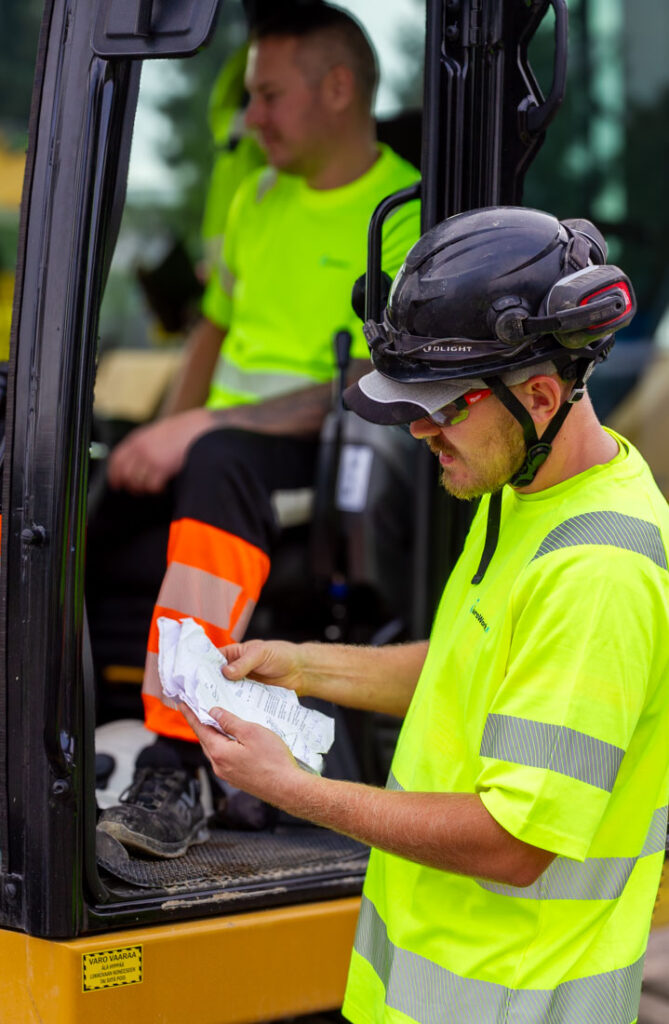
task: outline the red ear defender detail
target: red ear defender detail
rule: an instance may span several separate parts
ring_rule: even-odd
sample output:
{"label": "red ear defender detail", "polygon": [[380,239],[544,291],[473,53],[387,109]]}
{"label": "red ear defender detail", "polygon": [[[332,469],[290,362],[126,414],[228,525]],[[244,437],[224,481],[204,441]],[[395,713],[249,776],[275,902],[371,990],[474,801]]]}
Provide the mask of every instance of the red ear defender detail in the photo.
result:
{"label": "red ear defender detail", "polygon": [[562,346],[572,350],[585,347],[597,340],[602,339],[630,323],[636,310],[636,301],[630,281],[620,268],[610,265],[598,265],[585,268],[556,282],[551,289],[546,301],[547,319],[552,318],[556,323],[548,327]]}
{"label": "red ear defender detail", "polygon": [[590,330],[595,331],[615,324],[629,315],[633,310],[633,301],[627,284],[621,280],[598,290],[585,297],[579,304],[581,306],[587,305],[598,296],[615,289],[624,294],[625,306],[621,313],[611,319],[592,326]]}

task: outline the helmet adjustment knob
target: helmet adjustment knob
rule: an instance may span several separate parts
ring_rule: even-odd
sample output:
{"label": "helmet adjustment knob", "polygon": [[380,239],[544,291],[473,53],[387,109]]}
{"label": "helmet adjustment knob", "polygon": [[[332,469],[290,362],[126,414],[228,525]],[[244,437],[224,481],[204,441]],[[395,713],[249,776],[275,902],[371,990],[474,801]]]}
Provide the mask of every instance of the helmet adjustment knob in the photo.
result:
{"label": "helmet adjustment knob", "polygon": [[529,315],[528,311],[520,306],[509,309],[501,313],[495,320],[495,334],[497,338],[509,344],[517,344],[525,338],[524,324]]}
{"label": "helmet adjustment knob", "polygon": [[520,295],[506,295],[494,299],[491,303],[488,320],[493,336],[507,344],[514,345],[523,340],[525,336],[523,324],[530,314]]}

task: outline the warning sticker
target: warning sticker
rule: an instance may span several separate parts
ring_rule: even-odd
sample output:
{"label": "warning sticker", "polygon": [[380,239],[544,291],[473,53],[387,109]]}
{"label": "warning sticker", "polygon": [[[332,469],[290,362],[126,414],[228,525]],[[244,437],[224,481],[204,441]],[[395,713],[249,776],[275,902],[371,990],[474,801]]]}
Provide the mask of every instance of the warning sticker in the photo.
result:
{"label": "warning sticker", "polygon": [[140,983],[142,979],[142,945],[132,946],[108,949],[82,954],[82,984],[84,992]]}

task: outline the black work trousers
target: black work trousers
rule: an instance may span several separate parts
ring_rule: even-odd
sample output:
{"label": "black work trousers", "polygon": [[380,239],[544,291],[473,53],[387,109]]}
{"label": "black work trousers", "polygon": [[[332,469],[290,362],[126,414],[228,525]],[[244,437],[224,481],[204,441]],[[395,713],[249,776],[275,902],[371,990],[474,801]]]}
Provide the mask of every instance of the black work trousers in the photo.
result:
{"label": "black work trousers", "polygon": [[143,698],[146,724],[156,732],[177,738],[193,738],[181,715],[162,704],[157,668],[158,636],[156,621],[161,616],[177,618],[192,617],[201,624],[217,647],[242,638],[269,572],[272,553],[279,531],[270,496],[278,490],[297,489],[313,485],[318,447],[318,439],[301,439],[220,428],[199,438],[190,449],[183,469],[162,494],[137,497],[107,488],[89,521],[87,548],[87,605],[95,665],[144,664]]}

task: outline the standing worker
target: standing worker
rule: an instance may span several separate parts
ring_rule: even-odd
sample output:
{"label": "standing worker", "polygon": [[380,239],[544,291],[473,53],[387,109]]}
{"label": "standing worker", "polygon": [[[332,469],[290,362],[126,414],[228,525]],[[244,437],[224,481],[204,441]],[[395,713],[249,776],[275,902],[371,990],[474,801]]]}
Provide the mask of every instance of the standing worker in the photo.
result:
{"label": "standing worker", "polygon": [[635,313],[632,287],[622,271],[606,264],[605,240],[588,221],[564,221],[531,209],[494,208],[457,215],[432,229],[413,247],[394,283],[382,322],[364,325],[375,369],[347,391],[349,407],[376,423],[410,422],[412,435],[426,441],[440,463],[444,488],[460,499],[482,498],[462,553],[445,587],[429,642],[374,649],[252,641],[227,647],[227,678],[251,677],[356,708],[405,715],[386,790],[323,778],[301,771],[277,735],[218,709],[212,712],[229,739],[185,710],[218,776],[288,811],[372,845],[343,1011],[356,1024],[414,1021],[426,1024],[631,1024],[637,1018],[645,948],[664,855],[669,787],[669,510],[641,456],[624,438],[599,425],[584,382]]}
{"label": "standing worker", "polygon": [[[164,705],[158,672],[158,617],[195,618],[218,647],[242,638],[268,575],[277,526],[271,502],[273,491],[313,485],[320,427],[331,405],[335,369],[333,339],[338,330],[350,329],[357,372],[363,372],[367,350],[360,323],[351,308],[351,289],[365,267],[369,218],[382,198],[417,181],[417,170],[376,139],[372,110],[377,80],[376,57],[362,29],[347,13],[322,3],[281,11],[252,32],[246,75],[248,126],[257,132],[270,166],[248,175],[236,193],[226,223],[222,280],[206,290],[204,314],[188,342],[185,368],[173,397],[169,416],[132,432],[109,456],[108,475],[111,487],[137,495],[154,495],[171,487],[172,509],[166,568],[151,623],[143,687],[146,726],[157,734],[157,741],[139,755],[137,777],[120,804],[102,813],[97,827],[132,849],[157,856],[177,856],[208,837],[196,777],[200,747],[178,710]],[[386,221],[384,267],[394,273],[419,232],[416,203]]]}

